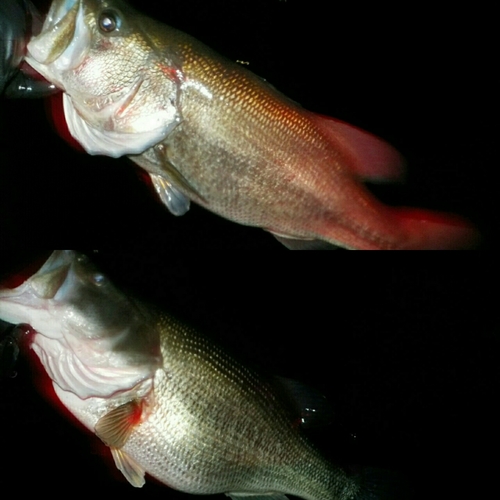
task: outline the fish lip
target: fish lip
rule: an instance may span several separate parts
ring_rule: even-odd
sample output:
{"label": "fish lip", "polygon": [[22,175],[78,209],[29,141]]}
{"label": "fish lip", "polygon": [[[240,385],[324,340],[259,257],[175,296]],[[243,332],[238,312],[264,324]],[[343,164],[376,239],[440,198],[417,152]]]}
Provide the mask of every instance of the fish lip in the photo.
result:
{"label": "fish lip", "polygon": [[45,308],[46,300],[53,297],[63,285],[71,265],[71,253],[63,251],[57,251],[52,253],[43,266],[34,274],[20,285],[15,288],[0,288],[0,316],[10,323],[22,323],[24,315],[23,310],[39,310]]}
{"label": "fish lip", "polygon": [[53,0],[53,1],[47,14],[46,19],[43,25],[42,31],[45,31],[47,29],[51,29],[62,20],[75,5],[76,3],[80,3],[80,0]]}
{"label": "fish lip", "polygon": [[44,22],[40,33],[32,38],[27,46],[26,61],[36,70],[50,81],[55,81],[60,87],[64,88],[58,78],[64,71],[72,69],[80,65],[87,53],[90,37],[89,30],[84,21],[87,9],[82,0],[54,0]]}
{"label": "fish lip", "polygon": [[[73,257],[72,252],[68,251],[54,251],[38,271],[18,286],[12,289],[6,288],[0,288],[0,313],[4,309],[11,307],[19,306],[35,308],[39,305],[41,300],[48,298],[52,298],[57,292],[64,282],[71,265]],[[43,282],[40,284],[40,278],[50,276],[52,278],[56,273],[59,275],[50,289],[43,288]]]}
{"label": "fish lip", "polygon": [[[31,289],[39,299],[46,298],[51,298],[55,295],[62,284],[75,258],[74,252],[65,250],[55,250],[48,258],[40,268],[32,275],[23,281],[19,286],[12,288],[0,287],[0,300],[7,300],[14,301],[19,298],[27,289]],[[50,292],[44,291],[35,283],[42,277],[50,275],[54,276],[56,271],[60,276],[58,280],[56,280],[57,286],[52,288]]]}

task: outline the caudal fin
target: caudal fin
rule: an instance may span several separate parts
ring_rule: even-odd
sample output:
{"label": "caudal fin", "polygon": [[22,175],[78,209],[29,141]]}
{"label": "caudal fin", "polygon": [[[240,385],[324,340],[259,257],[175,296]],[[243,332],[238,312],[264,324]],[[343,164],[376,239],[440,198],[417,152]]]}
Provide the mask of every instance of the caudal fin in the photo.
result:
{"label": "caudal fin", "polygon": [[466,221],[456,216],[423,210],[415,209],[398,208],[393,210],[392,214],[404,232],[408,235],[406,240],[401,247],[403,249],[431,249],[435,250],[456,249],[470,249],[478,246],[480,239],[479,233],[476,228]]}

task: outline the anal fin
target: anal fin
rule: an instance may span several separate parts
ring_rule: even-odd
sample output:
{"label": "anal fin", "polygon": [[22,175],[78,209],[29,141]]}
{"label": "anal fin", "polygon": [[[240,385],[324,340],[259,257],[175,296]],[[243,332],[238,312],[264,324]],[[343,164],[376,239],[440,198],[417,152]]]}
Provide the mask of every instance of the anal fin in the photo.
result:
{"label": "anal fin", "polygon": [[290,500],[285,494],[278,492],[264,492],[260,493],[238,492],[229,492],[225,494],[233,500]]}
{"label": "anal fin", "polygon": [[290,250],[335,250],[340,248],[328,242],[315,239],[302,239],[290,236],[287,236],[269,231],[277,240]]}

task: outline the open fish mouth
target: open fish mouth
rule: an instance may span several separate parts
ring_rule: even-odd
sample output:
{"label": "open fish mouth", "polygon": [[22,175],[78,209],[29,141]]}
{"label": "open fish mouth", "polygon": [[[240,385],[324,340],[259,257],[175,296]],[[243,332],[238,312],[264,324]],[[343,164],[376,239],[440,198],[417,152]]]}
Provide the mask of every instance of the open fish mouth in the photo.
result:
{"label": "open fish mouth", "polygon": [[30,346],[39,357],[53,382],[64,391],[68,391],[80,398],[97,397],[108,397],[117,393],[149,394],[153,386],[153,378],[156,371],[162,364],[158,335],[150,323],[149,317],[143,314],[135,302],[130,301],[109,282],[92,264],[86,256],[70,251],[55,251],[38,271],[26,281],[14,289],[0,289],[0,318],[12,324],[28,323],[36,333]]}
{"label": "open fish mouth", "polygon": [[90,32],[84,21],[85,15],[85,9],[82,0],[54,0],[45,20],[40,34],[32,39],[27,46],[28,52],[26,59],[28,63],[47,79],[59,85],[61,72],[77,67],[82,62],[88,50],[90,39]]}
{"label": "open fish mouth", "polygon": [[45,299],[49,299],[54,297],[66,279],[71,263],[69,259],[69,254],[61,252],[54,252],[46,262],[33,276],[17,287],[13,289],[0,288],[0,313],[5,320],[12,323],[19,323],[24,321],[23,317],[23,310],[29,308],[34,310],[40,308],[41,302]]}

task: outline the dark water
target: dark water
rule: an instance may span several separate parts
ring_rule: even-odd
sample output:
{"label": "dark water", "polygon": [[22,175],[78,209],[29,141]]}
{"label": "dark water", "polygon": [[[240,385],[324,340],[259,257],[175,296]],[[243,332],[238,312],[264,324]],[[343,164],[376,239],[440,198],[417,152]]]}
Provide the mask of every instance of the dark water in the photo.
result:
{"label": "dark water", "polygon": [[[0,242],[2,275],[37,256],[39,247],[105,248],[94,255],[110,275],[153,299],[269,371],[303,381],[322,390],[331,401],[336,413],[334,426],[312,433],[325,453],[342,462],[388,467],[406,474],[422,498],[452,498],[456,494],[477,499],[496,488],[495,452],[499,443],[496,403],[500,387],[498,364],[500,328],[496,312],[498,267],[492,252],[469,254],[372,255],[341,252],[313,257],[288,253],[265,232],[233,224],[194,206],[183,218],[173,218],[140,182],[132,163],[77,154],[50,130],[42,102],[2,101],[0,116]],[[206,1],[182,0],[160,7],[146,1],[143,6],[166,22],[191,33],[233,59],[250,60],[250,68],[309,109],[353,123],[384,137],[402,151],[409,163],[409,180],[405,187],[378,189],[379,196],[388,202],[454,212],[470,218],[484,232],[484,248],[493,250],[496,240],[495,129],[490,121],[494,112],[492,46],[487,12],[425,10],[419,3],[397,11],[383,5],[335,5],[334,13],[323,3],[307,1]],[[28,363],[21,360],[16,378],[1,381],[2,476],[22,494],[34,485],[42,492],[180,497],[184,496],[150,482],[138,492],[110,472],[91,441],[53,410],[34,388]]]}

